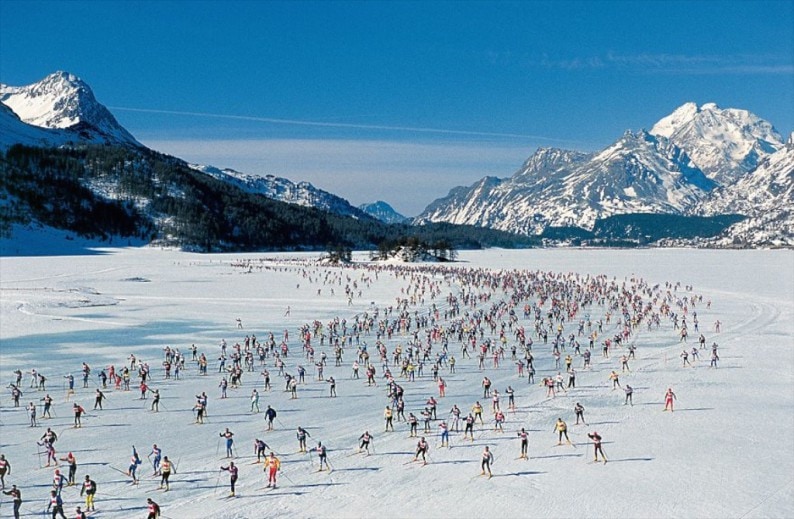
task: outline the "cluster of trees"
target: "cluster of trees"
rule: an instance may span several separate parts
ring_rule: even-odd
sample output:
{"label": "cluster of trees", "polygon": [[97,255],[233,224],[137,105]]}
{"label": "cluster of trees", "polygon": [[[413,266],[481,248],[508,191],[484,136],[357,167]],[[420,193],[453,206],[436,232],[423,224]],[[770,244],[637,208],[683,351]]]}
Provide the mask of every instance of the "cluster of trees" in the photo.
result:
{"label": "cluster of trees", "polygon": [[453,245],[446,239],[440,239],[431,243],[417,236],[405,236],[395,239],[385,240],[379,243],[377,250],[372,253],[372,259],[383,260],[399,256],[406,261],[414,261],[430,259],[434,259],[438,261],[454,261],[457,256],[457,251]]}
{"label": "cluster of trees", "polygon": [[548,227],[540,237],[554,241],[566,241],[576,245],[608,246],[613,247],[634,247],[655,242],[662,239],[680,239],[707,238],[719,235],[723,230],[746,217],[739,215],[718,215],[709,217],[666,214],[637,213],[617,215],[597,220],[592,231],[576,227]]}
{"label": "cluster of trees", "polygon": [[356,219],[270,199],[262,195],[246,192],[238,187],[192,169],[184,161],[148,150],[106,146],[47,149],[15,145],[0,156],[0,229],[8,233],[12,223],[37,222],[91,237],[131,236],[197,251],[229,251],[373,249],[383,242],[396,241],[407,235],[430,245],[429,250],[450,250],[443,241],[456,248],[505,247],[525,247],[537,244],[538,240],[478,227],[434,224],[413,227],[407,224],[386,224],[374,219]]}

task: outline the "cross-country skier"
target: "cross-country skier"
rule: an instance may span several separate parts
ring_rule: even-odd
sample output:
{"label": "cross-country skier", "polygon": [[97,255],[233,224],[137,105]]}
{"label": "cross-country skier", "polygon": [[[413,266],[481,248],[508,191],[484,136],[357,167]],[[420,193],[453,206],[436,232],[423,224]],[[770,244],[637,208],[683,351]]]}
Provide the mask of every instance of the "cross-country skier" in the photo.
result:
{"label": "cross-country skier", "polygon": [[172,464],[168,457],[169,456],[164,456],[161,467],[161,480],[159,488],[165,487],[165,491],[170,490],[169,482],[169,478],[172,471],[176,474],[176,470],[172,466]]}
{"label": "cross-country skier", "polygon": [[577,402],[574,408],[574,410],[576,418],[576,425],[580,424],[579,423],[580,418],[585,425],[587,425],[583,414],[584,412],[584,408],[581,404]]}
{"label": "cross-country skier", "polygon": [[307,452],[306,439],[311,436],[306,430],[299,426],[297,429],[296,437],[299,442],[299,452],[303,453]]}
{"label": "cross-country skier", "polygon": [[10,475],[11,473],[11,465],[6,458],[4,454],[0,454],[0,482],[2,485],[2,490],[6,489],[5,488],[5,481],[4,479],[7,474]]}
{"label": "cross-country skier", "polygon": [[60,458],[61,461],[67,462],[69,466],[68,481],[68,486],[71,486],[75,484],[75,480],[77,467],[76,459],[72,452],[70,452],[64,457]]}
{"label": "cross-country skier", "polygon": [[133,484],[138,482],[136,474],[137,468],[142,462],[134,446],[133,447],[133,452],[130,460],[130,464],[128,468],[127,474],[133,478]]}
{"label": "cross-country skier", "polygon": [[494,460],[493,455],[490,450],[488,446],[485,446],[484,450],[481,457],[481,475],[485,475],[486,471],[487,471],[489,479],[492,477],[491,466]]}
{"label": "cross-country skier", "polygon": [[153,444],[152,450],[148,456],[152,462],[153,470],[153,476],[159,475],[160,471],[160,464],[162,452],[160,448],[155,444]]}
{"label": "cross-country skier", "polygon": [[224,432],[220,433],[219,436],[226,439],[226,458],[233,458],[233,438],[234,434],[227,427]]}
{"label": "cross-country skier", "polygon": [[567,443],[572,444],[568,436],[567,429],[567,424],[561,419],[563,418],[559,418],[555,424],[554,431],[558,433],[559,436],[557,445],[562,445],[562,439],[564,435]]}
{"label": "cross-country skier", "polygon": [[528,434],[523,426],[521,430],[516,434],[521,440],[521,453],[519,459],[528,459],[527,453],[528,447]]}
{"label": "cross-country skier", "polygon": [[150,498],[147,498],[147,508],[148,512],[147,519],[157,519],[160,515],[160,509],[159,505]]}
{"label": "cross-country skier", "polygon": [[261,460],[266,458],[265,450],[270,448],[263,440],[259,439],[254,439],[254,452],[256,453],[257,459],[256,463],[259,463]]}
{"label": "cross-country skier", "polygon": [[86,475],[81,490],[80,494],[82,497],[85,493],[86,510],[91,511],[95,510],[94,504],[94,500],[97,488],[97,485],[95,481],[91,480],[89,475]]}
{"label": "cross-country skier", "polygon": [[230,461],[229,466],[225,467],[221,466],[220,469],[224,471],[228,471],[230,475],[230,497],[235,497],[235,484],[238,478],[238,467],[236,467],[233,461]]}
{"label": "cross-country skier", "polygon": [[273,422],[277,415],[277,413],[269,404],[265,413],[265,418],[267,421],[267,430],[273,430]]}
{"label": "cross-country skier", "polygon": [[421,455],[423,463],[423,466],[427,464],[426,454],[427,454],[429,447],[428,443],[425,439],[425,437],[421,437],[417,444],[416,452],[413,461],[417,461],[419,456]]}
{"label": "cross-country skier", "polygon": [[676,396],[672,389],[668,388],[667,392],[665,394],[665,406],[664,411],[669,411],[673,412],[673,406],[674,400],[676,400]]}
{"label": "cross-country skier", "polygon": [[17,489],[16,485],[12,485],[11,489],[7,491],[3,490],[3,494],[11,496],[13,500],[13,509],[14,519],[20,519],[20,510],[22,502],[21,491]]}
{"label": "cross-country skier", "polygon": [[64,513],[63,508],[63,501],[60,495],[56,490],[52,490],[50,499],[47,508],[47,512],[51,511],[52,515],[52,519],[57,519],[55,518],[59,513],[62,519],[67,519]]}
{"label": "cross-country skier", "polygon": [[323,464],[325,463],[326,468],[330,471],[331,470],[327,460],[327,450],[325,446],[324,447],[320,441],[316,447],[310,450],[313,452],[317,452],[319,460],[319,471],[323,471]]}
{"label": "cross-country skier", "polygon": [[267,474],[268,480],[267,488],[268,487],[276,488],[276,480],[277,472],[280,471],[280,460],[276,456],[274,452],[270,452],[270,457],[265,460],[264,470]]}
{"label": "cross-country skier", "polygon": [[625,405],[630,403],[632,407],[633,405],[633,389],[628,383],[624,389],[626,395],[625,399],[624,404]]}
{"label": "cross-country skier", "polygon": [[603,452],[601,443],[603,438],[595,431],[593,433],[589,433],[588,436],[593,441],[594,449],[594,462],[600,461],[598,459],[598,454],[600,453],[603,459],[603,463],[607,463],[607,459]]}
{"label": "cross-country skier", "polygon": [[361,442],[358,451],[360,452],[365,449],[367,457],[369,454],[369,445],[373,438],[366,430],[359,438]]}

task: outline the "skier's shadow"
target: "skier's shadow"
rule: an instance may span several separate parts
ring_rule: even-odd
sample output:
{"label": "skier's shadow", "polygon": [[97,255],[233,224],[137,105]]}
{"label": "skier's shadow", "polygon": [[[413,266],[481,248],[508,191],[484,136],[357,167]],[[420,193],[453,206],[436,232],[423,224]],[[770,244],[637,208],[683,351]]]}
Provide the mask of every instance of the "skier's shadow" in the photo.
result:
{"label": "skier's shadow", "polygon": [[709,407],[707,408],[680,408],[677,410],[678,412],[695,411],[705,411],[714,410],[714,408],[713,407]]}
{"label": "skier's shadow", "polygon": [[647,457],[649,458],[635,458],[611,459],[607,462],[609,463],[629,462],[636,461],[652,461],[656,458]]}
{"label": "skier's shadow", "polygon": [[361,467],[357,468],[346,468],[338,469],[334,468],[332,472],[342,472],[363,471],[378,471],[381,469],[378,467]]}
{"label": "skier's shadow", "polygon": [[571,453],[569,454],[550,455],[542,456],[534,456],[530,458],[533,459],[550,459],[555,458],[576,457],[580,457],[584,455],[580,453]]}
{"label": "skier's shadow", "polygon": [[333,483],[321,483],[307,484],[295,485],[291,488],[303,488],[322,487],[339,486],[348,485],[348,483],[331,482]]}
{"label": "skier's shadow", "polygon": [[540,475],[545,474],[545,472],[535,471],[521,471],[519,472],[510,473],[502,474],[497,474],[492,476],[493,478],[502,477],[519,476],[523,476]]}

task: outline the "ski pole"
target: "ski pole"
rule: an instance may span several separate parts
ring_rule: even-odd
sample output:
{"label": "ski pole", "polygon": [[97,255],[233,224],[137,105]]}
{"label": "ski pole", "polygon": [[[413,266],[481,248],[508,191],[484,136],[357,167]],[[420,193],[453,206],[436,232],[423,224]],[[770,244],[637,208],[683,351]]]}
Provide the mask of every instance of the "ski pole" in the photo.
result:
{"label": "ski pole", "polygon": [[219,484],[220,476],[221,478],[222,469],[219,469],[218,471],[218,475],[216,479],[216,483],[215,485],[214,492],[212,492],[216,495]]}

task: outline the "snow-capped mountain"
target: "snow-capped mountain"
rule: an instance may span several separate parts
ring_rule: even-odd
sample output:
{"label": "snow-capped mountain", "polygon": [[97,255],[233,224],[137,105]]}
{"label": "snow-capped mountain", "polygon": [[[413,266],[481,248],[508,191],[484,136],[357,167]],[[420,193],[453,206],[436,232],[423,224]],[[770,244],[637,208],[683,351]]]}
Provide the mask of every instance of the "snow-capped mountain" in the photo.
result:
{"label": "snow-capped mountain", "polygon": [[[447,197],[434,201],[415,220],[416,224],[434,221],[484,226],[526,234],[540,234],[547,226],[574,226],[591,229],[597,219],[625,213],[714,214],[701,207],[715,187],[732,185],[769,160],[785,147],[780,136],[770,123],[745,110],[723,109],[712,103],[699,106],[687,103],[656,123],[650,132],[627,133],[612,145],[594,154],[540,148],[513,177],[505,179],[487,177],[471,186],[453,188]],[[728,202],[723,208],[730,213],[740,212]],[[755,180],[763,184],[765,175]],[[743,189],[759,189],[747,184]]]}
{"label": "snow-capped mountain", "polygon": [[0,84],[0,101],[17,115],[21,121],[36,127],[54,129],[67,130],[75,136],[75,140],[97,143],[133,146],[141,146],[130,133],[119,124],[107,108],[98,102],[89,86],[75,75],[65,72],[56,72],[33,84],[19,87]]}
{"label": "snow-capped mountain", "polygon": [[695,209],[699,214],[708,215],[735,213],[747,215],[748,218],[728,228],[714,243],[722,245],[763,246],[794,246],[794,132],[784,147],[764,159],[754,171],[745,175],[734,184],[715,190],[712,195]]}
{"label": "snow-capped mountain", "polygon": [[374,218],[383,222],[391,224],[394,223],[407,223],[410,219],[394,210],[389,204],[383,201],[377,201],[373,203],[363,204],[358,207],[358,208]]}
{"label": "snow-capped mountain", "polygon": [[681,214],[704,197],[716,185],[693,165],[686,153],[666,140],[642,131],[636,134],[627,132],[611,146],[593,155],[556,149],[539,149],[513,177],[504,180],[488,177],[468,188],[456,188],[445,198],[435,201],[416,219],[417,223],[439,221],[484,226],[525,234],[538,234],[548,226],[575,226],[591,229],[597,219],[623,213],[666,213]]}
{"label": "snow-capped mountain", "polygon": [[744,174],[755,169],[765,158],[783,147],[783,139],[770,123],[745,110],[735,109],[722,109],[712,102],[699,107],[694,103],[687,103],[656,123],[649,133],[668,139],[686,152],[701,171],[720,185],[728,185],[736,181]]}
{"label": "snow-capped mountain", "polygon": [[217,179],[237,186],[250,193],[260,194],[269,198],[306,207],[312,207],[339,215],[367,219],[371,218],[366,213],[350,204],[347,200],[317,188],[307,182],[301,182],[295,183],[287,179],[271,175],[259,176],[242,173],[231,169],[220,169],[213,166],[199,165],[189,165],[193,169],[209,175]]}

